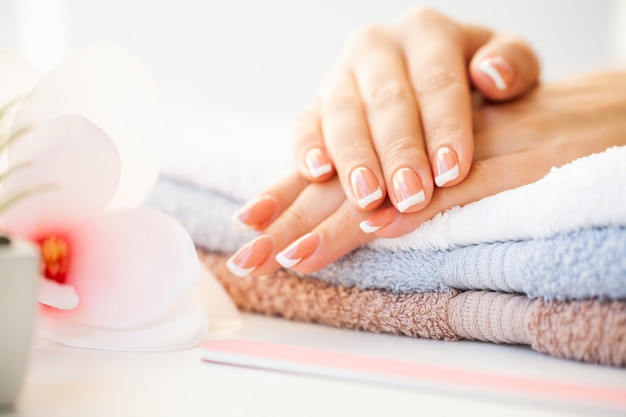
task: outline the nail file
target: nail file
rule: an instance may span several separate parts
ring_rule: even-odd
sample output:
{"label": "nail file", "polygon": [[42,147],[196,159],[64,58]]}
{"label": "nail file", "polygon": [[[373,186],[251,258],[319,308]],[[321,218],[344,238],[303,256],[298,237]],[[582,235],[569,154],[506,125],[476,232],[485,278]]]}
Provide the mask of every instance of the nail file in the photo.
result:
{"label": "nail file", "polygon": [[204,342],[201,346],[201,356],[204,361],[215,363],[273,371],[342,379],[412,388],[424,388],[463,391],[467,393],[493,393],[514,398],[531,398],[566,403],[622,409],[626,409],[626,389],[622,388],[604,387],[561,381],[494,373],[407,361],[403,361],[336,351],[299,346],[241,339],[225,339]]}

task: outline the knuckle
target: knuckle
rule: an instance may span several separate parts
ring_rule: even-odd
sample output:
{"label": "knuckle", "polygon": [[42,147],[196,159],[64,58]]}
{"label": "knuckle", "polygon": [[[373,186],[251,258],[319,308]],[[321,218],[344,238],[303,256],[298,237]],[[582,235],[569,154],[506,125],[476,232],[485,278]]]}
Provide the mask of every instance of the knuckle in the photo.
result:
{"label": "knuckle", "polygon": [[408,160],[413,162],[417,159],[414,157],[420,150],[417,139],[408,135],[399,135],[394,137],[390,137],[387,143],[390,144],[381,151],[382,157],[381,159],[385,161],[390,166],[394,167],[402,165]]}
{"label": "knuckle", "polygon": [[412,100],[412,95],[408,87],[397,81],[392,80],[390,81],[380,83],[368,90],[365,90],[363,94],[363,99],[368,106],[375,108],[385,107],[390,105],[406,103]]}
{"label": "knuckle", "polygon": [[442,14],[431,7],[423,5],[419,5],[413,9],[408,12],[408,18],[417,24],[422,23],[438,22],[444,18]]}
{"label": "knuckle", "polygon": [[343,111],[347,109],[351,109],[359,105],[357,99],[353,93],[348,91],[335,90],[328,94],[322,105],[322,113],[333,113]]}
{"label": "knuckle", "polygon": [[444,114],[433,118],[426,127],[429,132],[428,137],[432,139],[436,144],[442,142],[449,142],[458,138],[459,138],[464,130],[462,125],[458,118],[448,114]]}
{"label": "knuckle", "polygon": [[323,225],[324,229],[325,229],[323,235],[333,234],[331,233],[326,233],[326,231],[345,230],[347,225],[352,225],[356,223],[355,213],[353,209],[349,206],[344,205],[331,216],[327,220]]}
{"label": "knuckle", "polygon": [[448,24],[451,20],[441,13],[431,7],[423,5],[419,5],[411,9],[401,16],[400,23],[404,26],[408,26],[412,27],[419,26],[437,24]]}
{"label": "knuckle", "polygon": [[416,86],[415,87],[420,95],[431,95],[447,89],[458,88],[466,84],[461,78],[462,75],[450,69],[447,68],[441,67],[434,68],[427,73],[420,76]]}
{"label": "knuckle", "polygon": [[402,38],[413,35],[425,28],[433,30],[440,34],[446,34],[460,42],[462,33],[460,25],[452,19],[436,10],[426,6],[417,6],[407,12],[399,18],[394,27],[399,33]]}
{"label": "knuckle", "polygon": [[272,229],[281,230],[288,230],[297,236],[299,231],[303,233],[311,228],[312,223],[307,213],[309,211],[296,208],[292,205],[282,213],[276,223],[276,226],[272,225]]}
{"label": "knuckle", "polygon": [[384,157],[392,157],[395,155],[400,155],[408,153],[413,153],[417,147],[417,139],[408,135],[396,135],[388,138],[388,142],[389,144],[383,152]]}
{"label": "knuckle", "polygon": [[353,165],[351,161],[365,161],[370,160],[369,156],[370,156],[371,149],[369,146],[369,141],[366,143],[363,142],[363,137],[355,135],[352,137],[347,137],[346,146],[337,147],[334,151],[333,160],[337,161],[336,163],[347,169]]}
{"label": "knuckle", "polygon": [[307,109],[297,114],[296,114],[293,120],[292,127],[296,147],[301,144],[305,144],[320,141],[318,125],[319,121],[319,117],[317,109]]}
{"label": "knuckle", "polygon": [[357,29],[349,35],[347,42],[348,49],[353,50],[358,50],[361,48],[367,48],[371,45],[377,43],[382,39],[385,39],[389,34],[388,28],[377,24],[368,24],[370,25],[365,25]]}

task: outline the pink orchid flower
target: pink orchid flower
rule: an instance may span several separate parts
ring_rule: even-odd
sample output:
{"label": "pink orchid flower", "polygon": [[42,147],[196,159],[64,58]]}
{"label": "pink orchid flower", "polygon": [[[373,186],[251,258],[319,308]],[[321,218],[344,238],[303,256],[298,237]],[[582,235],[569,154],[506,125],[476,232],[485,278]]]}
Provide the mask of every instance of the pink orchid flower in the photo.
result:
{"label": "pink orchid flower", "polygon": [[22,190],[48,184],[48,188],[26,198],[0,214],[0,225],[7,233],[37,243],[41,249],[42,273],[39,300],[42,305],[39,326],[43,335],[55,341],[74,346],[102,349],[156,351],[185,349],[201,341],[206,331],[206,312],[194,297],[192,288],[201,272],[192,239],[175,220],[161,213],[137,207],[150,190],[158,173],[160,154],[163,148],[159,135],[160,104],[154,85],[143,69],[121,49],[107,43],[82,50],[42,79],[22,104],[12,123],[11,132],[17,132],[27,126],[28,132],[10,144],[8,162],[12,165],[28,162],[28,167],[13,172],[6,178],[0,194],[10,196]]}

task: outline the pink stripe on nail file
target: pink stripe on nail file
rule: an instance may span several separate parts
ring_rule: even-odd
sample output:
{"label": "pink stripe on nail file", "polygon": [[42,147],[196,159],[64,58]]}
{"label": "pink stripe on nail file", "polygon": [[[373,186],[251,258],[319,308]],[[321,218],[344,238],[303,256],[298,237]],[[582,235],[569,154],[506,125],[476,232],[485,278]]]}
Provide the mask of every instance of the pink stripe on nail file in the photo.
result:
{"label": "pink stripe on nail file", "polygon": [[382,358],[299,346],[240,339],[211,340],[202,344],[201,351],[202,359],[209,362],[262,369],[319,376],[323,376],[412,387],[436,385],[441,388],[453,388],[474,391],[488,391],[517,396],[528,396],[573,403],[613,407],[626,408],[626,389],[603,387],[535,378],[500,374]]}

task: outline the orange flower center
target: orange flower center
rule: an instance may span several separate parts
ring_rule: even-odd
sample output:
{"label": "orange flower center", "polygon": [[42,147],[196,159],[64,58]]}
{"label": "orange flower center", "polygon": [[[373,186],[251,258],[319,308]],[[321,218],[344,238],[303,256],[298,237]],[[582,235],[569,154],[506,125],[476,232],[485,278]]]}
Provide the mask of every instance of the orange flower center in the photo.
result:
{"label": "orange flower center", "polygon": [[65,281],[69,267],[70,255],[69,246],[65,240],[55,235],[51,235],[41,240],[38,243],[41,249],[41,254],[43,263],[42,267],[44,276],[57,282],[63,284]]}

